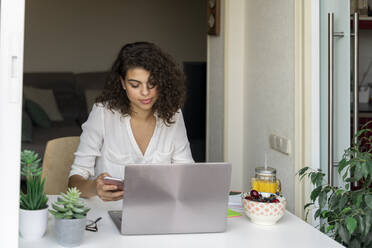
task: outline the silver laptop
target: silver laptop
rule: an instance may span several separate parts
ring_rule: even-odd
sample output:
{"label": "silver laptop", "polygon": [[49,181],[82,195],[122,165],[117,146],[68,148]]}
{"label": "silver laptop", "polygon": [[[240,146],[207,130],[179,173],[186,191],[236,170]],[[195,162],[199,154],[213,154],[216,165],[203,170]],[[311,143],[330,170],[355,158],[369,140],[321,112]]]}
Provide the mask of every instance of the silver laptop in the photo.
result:
{"label": "silver laptop", "polygon": [[160,234],[183,233],[225,232],[227,223],[227,212],[229,192],[231,177],[231,164],[227,163],[197,163],[193,164],[153,164],[149,165],[141,164],[135,164],[127,165],[125,169],[125,179],[123,205],[123,211],[109,211],[109,214],[121,233],[126,235],[139,234]]}

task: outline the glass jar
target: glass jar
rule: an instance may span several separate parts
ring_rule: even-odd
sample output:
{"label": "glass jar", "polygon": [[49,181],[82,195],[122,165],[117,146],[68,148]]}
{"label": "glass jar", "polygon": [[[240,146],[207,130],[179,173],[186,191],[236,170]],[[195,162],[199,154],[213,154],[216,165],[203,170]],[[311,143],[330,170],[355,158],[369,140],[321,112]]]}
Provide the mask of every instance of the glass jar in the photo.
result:
{"label": "glass jar", "polygon": [[278,192],[281,193],[281,185],[280,180],[276,178],[276,170],[275,168],[267,167],[258,167],[256,168],[255,169],[255,177],[251,179],[251,184],[252,190],[255,190],[259,192],[263,192],[270,193],[274,194]]}

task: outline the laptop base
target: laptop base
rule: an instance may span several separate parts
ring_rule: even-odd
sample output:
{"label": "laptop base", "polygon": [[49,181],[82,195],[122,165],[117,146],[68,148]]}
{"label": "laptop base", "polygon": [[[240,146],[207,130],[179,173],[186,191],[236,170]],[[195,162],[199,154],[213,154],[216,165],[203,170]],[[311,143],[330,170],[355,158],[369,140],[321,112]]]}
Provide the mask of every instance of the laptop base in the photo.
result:
{"label": "laptop base", "polygon": [[122,213],[122,211],[118,210],[114,211],[116,210],[110,210],[112,211],[108,211],[108,213],[114,223],[118,229],[119,232],[121,232]]}

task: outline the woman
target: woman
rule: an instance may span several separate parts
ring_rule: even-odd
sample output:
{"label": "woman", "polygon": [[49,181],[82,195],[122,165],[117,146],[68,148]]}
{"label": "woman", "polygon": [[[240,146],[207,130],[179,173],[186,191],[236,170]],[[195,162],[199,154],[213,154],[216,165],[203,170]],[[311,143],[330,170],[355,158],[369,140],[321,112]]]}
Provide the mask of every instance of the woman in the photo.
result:
{"label": "woman", "polygon": [[184,74],[171,57],[154,44],[146,42],[136,42],[124,46],[120,51],[113,65],[107,82],[102,93],[96,100],[88,119],[82,126],[83,130],[70,174],[69,187],[78,187],[84,197],[98,196],[105,201],[119,200],[123,198],[123,191],[117,191],[117,185],[104,185],[103,176],[110,176],[124,178],[124,165],[130,163],[189,163],[194,162],[192,157],[182,114],[180,109],[183,105],[185,96]]}

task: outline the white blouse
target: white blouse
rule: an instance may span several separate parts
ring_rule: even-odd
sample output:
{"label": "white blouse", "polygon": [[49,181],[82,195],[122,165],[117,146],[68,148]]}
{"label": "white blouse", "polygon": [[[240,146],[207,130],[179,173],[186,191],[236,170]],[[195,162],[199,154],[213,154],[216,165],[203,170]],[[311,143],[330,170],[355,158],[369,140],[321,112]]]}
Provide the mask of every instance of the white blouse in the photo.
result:
{"label": "white blouse", "polygon": [[80,143],[76,152],[75,157],[69,176],[75,175],[79,175],[87,179],[95,178],[102,173],[107,172],[112,176],[124,179],[124,169],[126,164],[133,163],[193,163],[190,147],[181,110],[176,113],[173,118],[175,122],[167,127],[162,120],[155,114],[156,120],[156,127],[144,155],[142,153],[134,138],[130,123],[130,115],[124,116],[117,111],[112,111],[108,109],[101,104],[95,104],[87,120],[82,126],[83,131],[80,137]]}

